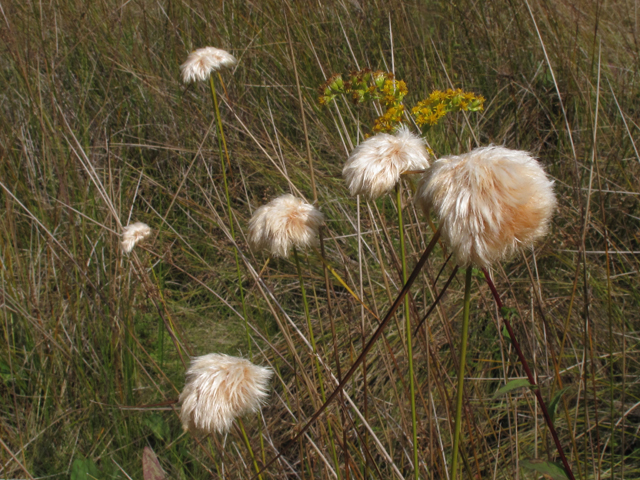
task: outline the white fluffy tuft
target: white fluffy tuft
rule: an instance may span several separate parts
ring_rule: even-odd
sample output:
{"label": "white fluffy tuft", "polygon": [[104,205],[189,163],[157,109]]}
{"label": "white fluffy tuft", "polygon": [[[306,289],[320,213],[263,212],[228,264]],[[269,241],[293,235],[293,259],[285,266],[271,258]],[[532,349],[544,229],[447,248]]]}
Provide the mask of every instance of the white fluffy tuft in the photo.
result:
{"label": "white fluffy tuft", "polygon": [[398,182],[402,173],[412,170],[421,170],[429,167],[428,156],[423,139],[410,132],[407,127],[401,126],[394,135],[380,133],[368,139],[356,147],[347,161],[342,171],[351,195],[364,195],[372,199],[377,198],[393,189]]}
{"label": "white fluffy tuft", "polygon": [[249,223],[248,240],[253,250],[268,250],[273,256],[286,258],[293,247],[303,249],[317,244],[317,238],[318,232],[324,221],[323,215],[318,209],[304,201],[289,194],[285,194],[258,208],[254,213]]}
{"label": "white fluffy tuft", "polygon": [[553,185],[538,162],[528,152],[512,150],[502,147],[490,146],[476,149],[464,155],[447,157],[437,160],[426,173],[419,186],[416,198],[427,214],[433,209],[439,219],[442,236],[452,249],[458,264],[463,267],[473,264],[485,268],[496,262],[507,258],[520,246],[529,246],[545,235],[556,204]]}
{"label": "white fluffy tuft", "polygon": [[244,359],[216,353],[192,358],[190,366],[186,373],[186,384],[180,396],[181,408],[180,416],[184,429],[194,432],[211,433],[215,432],[223,433],[229,430],[235,418],[244,414],[257,411],[268,395],[268,384],[273,373],[271,369],[255,365]]}
{"label": "white fluffy tuft", "polygon": [[141,222],[137,222],[124,227],[123,239],[121,243],[123,249],[125,253],[129,253],[134,249],[135,245],[145,238],[150,235],[151,231],[149,226]]}
{"label": "white fluffy tuft", "polygon": [[235,65],[237,61],[235,57],[226,51],[212,47],[205,47],[196,50],[190,53],[187,59],[180,67],[182,74],[182,79],[184,83],[189,83],[195,81],[207,81],[211,72],[218,70],[223,67],[227,67]]}

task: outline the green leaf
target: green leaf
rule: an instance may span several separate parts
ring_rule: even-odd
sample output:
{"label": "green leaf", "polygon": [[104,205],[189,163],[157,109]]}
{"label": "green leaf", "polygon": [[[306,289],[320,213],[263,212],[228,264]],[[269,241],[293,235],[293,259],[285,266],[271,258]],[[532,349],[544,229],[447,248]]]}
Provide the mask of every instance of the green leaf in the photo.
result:
{"label": "green leaf", "polygon": [[493,397],[494,399],[512,391],[513,390],[524,387],[529,387],[529,388],[533,387],[527,379],[516,379],[510,381],[505,385],[498,389],[495,393]]}
{"label": "green leaf", "polygon": [[553,462],[540,459],[525,459],[520,462],[520,466],[525,469],[533,471],[550,476],[554,480],[568,480],[568,476],[563,466],[557,462]]}
{"label": "green leaf", "polygon": [[554,396],[550,403],[548,408],[551,421],[552,424],[555,424],[555,418],[558,406],[563,394],[571,387],[567,386],[558,391]]}
{"label": "green leaf", "polygon": [[0,377],[5,383],[9,383],[10,382],[14,379],[10,368],[9,365],[4,362],[5,361],[0,360]]}
{"label": "green leaf", "polygon": [[507,326],[503,326],[502,333],[503,337],[508,340],[511,341],[511,338],[506,327]]}
{"label": "green leaf", "polygon": [[164,420],[162,416],[154,414],[144,419],[143,422],[146,426],[150,428],[156,438],[160,440],[166,440],[169,435],[169,428],[167,424]]}
{"label": "green leaf", "polygon": [[472,269],[472,276],[480,280],[485,280],[485,277],[483,272],[481,269],[474,267]]}
{"label": "green leaf", "polygon": [[98,480],[101,478],[99,469],[95,463],[91,460],[80,457],[75,459],[72,465],[70,478],[73,480]]}
{"label": "green leaf", "polygon": [[161,466],[157,457],[153,450],[150,447],[146,446],[143,451],[143,456],[142,460],[143,468],[143,476],[144,480],[165,480],[165,476]]}
{"label": "green leaf", "polygon": [[503,306],[500,310],[501,315],[508,320],[515,318],[518,316],[518,312],[516,308],[510,307],[505,307]]}

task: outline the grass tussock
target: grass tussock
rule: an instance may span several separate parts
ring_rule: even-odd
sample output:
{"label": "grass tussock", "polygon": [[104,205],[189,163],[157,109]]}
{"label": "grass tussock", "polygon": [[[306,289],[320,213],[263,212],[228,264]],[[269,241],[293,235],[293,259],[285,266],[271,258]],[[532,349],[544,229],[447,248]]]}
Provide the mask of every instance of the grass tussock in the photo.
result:
{"label": "grass tussock", "polygon": [[[373,200],[351,198],[340,175],[345,161],[385,111],[380,105],[354,105],[342,97],[321,108],[316,89],[334,74],[368,69],[392,72],[407,85],[406,105],[416,105],[433,91],[460,88],[485,97],[484,111],[452,113],[427,133],[428,146],[438,158],[491,143],[532,152],[552,176],[559,205],[548,236],[536,247],[493,270],[520,342],[549,404],[556,398],[555,424],[577,479],[640,478],[638,349],[640,224],[640,107],[638,13],[632,2],[561,1],[355,2],[140,1],[128,2],[58,0],[54,2],[5,2],[0,10],[0,202],[0,332],[0,475],[4,478],[141,478],[144,447],[151,447],[168,478],[250,478],[279,453],[283,455],[262,474],[263,478],[407,478],[414,473],[413,428],[405,315],[416,329],[453,270],[445,243],[440,243],[414,286],[405,309],[398,313],[345,390],[298,442],[290,441],[338,384],[403,286],[403,259],[411,270],[432,236],[432,226],[412,203],[416,177],[406,176],[402,189],[404,258],[401,253],[395,195]],[[460,453],[463,478],[540,478],[522,465],[530,458],[558,459],[532,392],[522,388],[496,398],[493,393],[510,380],[524,376],[479,270],[472,277],[470,325]],[[447,478],[452,455],[454,403],[464,284],[460,273],[412,341],[420,477]],[[182,431],[177,404],[190,356],[214,352],[242,356],[275,371],[270,399],[259,416],[245,418],[225,436],[194,437]],[[321,249],[334,274],[325,271],[319,249],[278,260],[248,249],[247,224],[256,208],[285,192],[317,202],[326,219]],[[179,67],[193,49],[210,45],[232,52],[239,64],[214,76],[230,162],[224,187],[218,127],[207,83],[181,84]],[[122,227],[137,220],[149,224],[153,233],[127,256],[120,247]]]}

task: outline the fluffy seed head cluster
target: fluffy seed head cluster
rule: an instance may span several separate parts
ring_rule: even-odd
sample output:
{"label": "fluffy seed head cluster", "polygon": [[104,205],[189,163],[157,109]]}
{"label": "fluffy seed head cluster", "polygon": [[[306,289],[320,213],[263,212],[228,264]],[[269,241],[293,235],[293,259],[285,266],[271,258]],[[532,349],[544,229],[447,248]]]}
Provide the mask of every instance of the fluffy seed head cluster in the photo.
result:
{"label": "fluffy seed head cluster", "polygon": [[180,396],[181,408],[180,416],[184,429],[194,432],[211,433],[215,432],[223,433],[229,430],[235,418],[244,414],[257,411],[268,395],[267,390],[272,373],[271,369],[255,365],[247,360],[222,354],[209,354],[199,357],[194,357],[186,374],[186,384]]}
{"label": "fluffy seed head cluster", "polygon": [[184,83],[189,83],[195,81],[207,81],[211,72],[218,70],[223,67],[227,67],[235,65],[237,61],[235,57],[226,51],[212,47],[204,47],[196,50],[190,53],[186,61],[180,66],[182,73],[182,78]]}
{"label": "fluffy seed head cluster", "polygon": [[384,133],[380,133],[368,139],[362,143],[352,152],[343,169],[343,176],[352,195],[364,195],[372,199],[377,198],[389,191],[398,183],[401,174],[406,171],[426,169],[429,165],[427,151],[423,140],[409,131],[406,127],[400,127],[394,135]]}
{"label": "fluffy seed head cluster", "polygon": [[490,146],[476,149],[464,155],[447,157],[437,160],[425,175],[419,186],[416,198],[427,214],[432,209],[439,217],[442,236],[451,247],[459,266],[475,265],[487,268],[494,262],[507,258],[520,246],[530,246],[535,241],[545,235],[556,204],[553,185],[538,162],[529,153],[495,146]]}
{"label": "fluffy seed head cluster", "polygon": [[149,226],[141,222],[135,222],[135,223],[128,225],[124,227],[123,238],[121,243],[123,249],[125,253],[129,253],[134,249],[135,245],[145,238],[150,235],[151,231]]}
{"label": "fluffy seed head cluster", "polygon": [[319,229],[324,221],[323,215],[317,208],[306,202],[289,194],[285,194],[258,208],[254,213],[249,223],[248,240],[253,250],[266,250],[276,257],[286,258],[293,247],[303,249],[317,244],[317,237]]}

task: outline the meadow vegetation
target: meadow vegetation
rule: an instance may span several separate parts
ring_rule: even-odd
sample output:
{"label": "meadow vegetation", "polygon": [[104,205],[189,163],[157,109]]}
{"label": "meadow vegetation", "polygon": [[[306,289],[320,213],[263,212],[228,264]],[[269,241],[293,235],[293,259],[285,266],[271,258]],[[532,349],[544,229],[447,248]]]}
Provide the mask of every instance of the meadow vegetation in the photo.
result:
{"label": "meadow vegetation", "polygon": [[[493,143],[534,153],[554,181],[559,206],[546,239],[493,271],[520,342],[540,384],[577,479],[640,478],[639,256],[640,252],[640,45],[637,2],[584,0],[404,1],[131,1],[29,0],[0,3],[0,324],[0,478],[143,478],[143,449],[150,446],[169,479],[250,478],[279,453],[283,455],[260,475],[264,478],[409,478],[414,472],[406,335],[402,311],[391,323],[347,388],[299,441],[290,442],[352,364],[403,285],[395,194],[374,201],[350,197],[341,175],[346,158],[385,110],[379,105],[356,105],[340,96],[328,105],[319,105],[317,88],[333,75],[369,68],[393,73],[407,84],[406,105],[413,106],[437,89],[460,88],[485,97],[484,111],[450,113],[425,136],[436,158]],[[541,478],[525,465],[533,459],[557,460],[557,454],[531,390],[522,388],[496,395],[499,388],[524,375],[480,271],[473,278],[461,445],[462,478]],[[408,309],[414,330],[413,348],[420,478],[449,478],[464,279],[459,272],[428,320],[417,328],[454,268],[441,241],[412,290]],[[194,436],[181,430],[178,400],[190,356],[214,352],[242,356],[275,371],[270,398],[259,415],[247,417],[227,435]],[[294,258],[278,259],[250,251],[245,240],[249,218],[258,207],[284,192],[316,201],[326,218],[321,250],[336,276],[326,269],[318,251],[300,252],[300,273]],[[227,173],[232,225],[229,220],[214,111],[208,83],[182,84],[179,67],[191,50],[210,45],[233,52],[239,64],[214,75],[230,163]],[[406,176],[402,192],[407,263],[411,269],[432,237],[434,226],[412,202],[416,176]],[[141,220],[153,228],[151,237],[127,256],[120,247],[122,225]],[[233,254],[238,251],[241,283]]]}

